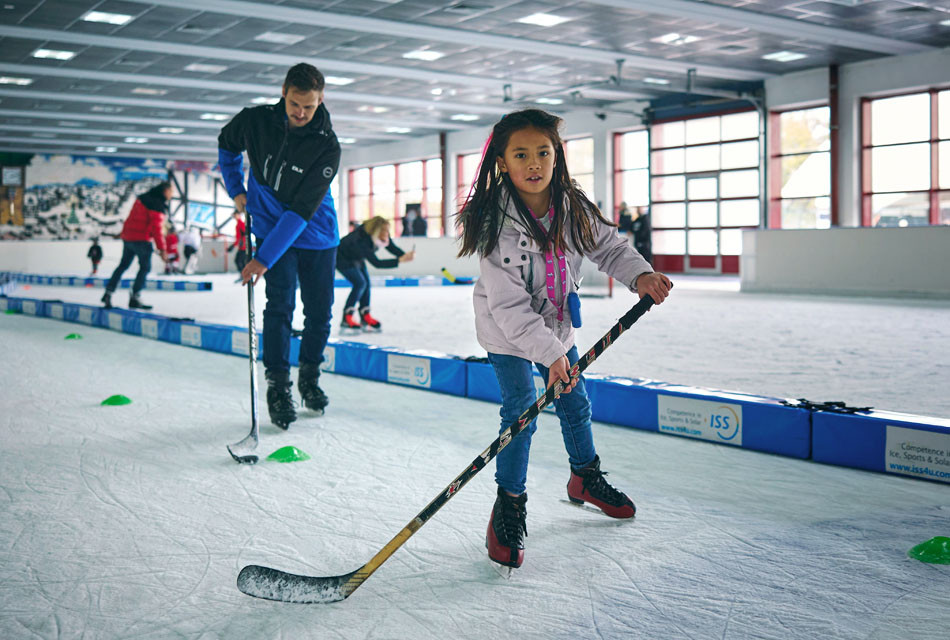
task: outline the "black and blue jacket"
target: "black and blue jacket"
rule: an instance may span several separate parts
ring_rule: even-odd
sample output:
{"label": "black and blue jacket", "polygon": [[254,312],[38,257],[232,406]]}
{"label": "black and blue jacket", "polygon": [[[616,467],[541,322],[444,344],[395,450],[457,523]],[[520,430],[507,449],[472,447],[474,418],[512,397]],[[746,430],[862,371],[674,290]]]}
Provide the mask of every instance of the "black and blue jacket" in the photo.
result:
{"label": "black and blue jacket", "polygon": [[[221,131],[219,138],[219,165],[228,194],[232,197],[247,193],[247,207],[252,217],[252,232],[260,240],[255,258],[270,269],[290,246],[305,249],[324,249],[336,247],[340,242],[335,207],[328,187],[339,169],[340,146],[332,127],[327,109],[321,103],[309,124],[298,128],[289,127],[283,99],[276,104],[242,109]],[[243,181],[243,151],[247,151],[250,167],[247,189]]]}

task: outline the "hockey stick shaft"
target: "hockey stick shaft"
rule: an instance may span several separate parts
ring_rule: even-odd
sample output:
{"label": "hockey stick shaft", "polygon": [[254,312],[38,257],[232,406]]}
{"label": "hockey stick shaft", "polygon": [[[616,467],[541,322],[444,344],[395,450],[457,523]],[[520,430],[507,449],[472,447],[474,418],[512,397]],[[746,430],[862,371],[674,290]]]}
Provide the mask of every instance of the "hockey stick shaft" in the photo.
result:
{"label": "hockey stick shaft", "polygon": [[[547,406],[556,400],[564,389],[564,381],[558,380],[546,389],[544,394],[500,435],[368,562],[356,571],[346,575],[321,578],[299,576],[264,567],[253,565],[245,567],[238,577],[238,588],[250,595],[269,599],[305,603],[323,603],[339,601],[348,597],[457,493]],[[647,294],[633,307],[588,351],[570,368],[570,376],[572,380],[577,378],[625,331],[653,306],[654,300]]]}
{"label": "hockey stick shaft", "polygon": [[[259,457],[249,452],[256,448],[259,441],[259,422],[257,369],[258,339],[257,341],[254,289],[253,283],[249,282],[247,286],[249,355],[251,406],[251,429],[249,435],[240,442],[228,447],[230,453],[237,462],[255,464]],[[246,220],[245,237],[245,251],[250,255],[251,240],[251,216],[249,211],[245,211]]]}

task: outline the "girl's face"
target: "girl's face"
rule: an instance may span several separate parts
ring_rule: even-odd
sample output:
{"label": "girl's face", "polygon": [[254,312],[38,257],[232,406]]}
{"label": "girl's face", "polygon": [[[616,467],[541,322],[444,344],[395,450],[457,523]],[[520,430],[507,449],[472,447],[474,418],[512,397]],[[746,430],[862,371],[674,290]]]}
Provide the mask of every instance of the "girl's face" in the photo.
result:
{"label": "girl's face", "polygon": [[382,245],[386,245],[390,242],[390,237],[389,226],[387,225],[382,227],[379,231],[377,235],[377,241]]}
{"label": "girl's face", "polygon": [[536,201],[539,196],[546,196],[553,176],[555,159],[555,150],[551,140],[544,132],[532,127],[515,131],[510,137],[503,156],[498,157],[497,163],[500,170],[508,174],[515,188],[526,202]]}

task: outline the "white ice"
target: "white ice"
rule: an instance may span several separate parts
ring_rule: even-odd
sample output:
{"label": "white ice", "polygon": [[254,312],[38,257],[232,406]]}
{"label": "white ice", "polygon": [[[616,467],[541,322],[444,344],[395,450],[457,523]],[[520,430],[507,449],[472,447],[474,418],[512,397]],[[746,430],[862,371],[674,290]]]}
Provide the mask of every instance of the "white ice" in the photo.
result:
{"label": "white ice", "polygon": [[[291,443],[314,457],[305,463],[237,466],[224,446],[242,439],[250,429],[247,360],[22,314],[0,316],[0,346],[4,369],[0,396],[0,638],[776,638],[947,638],[950,627],[950,566],[924,564],[906,556],[907,549],[937,535],[950,535],[950,490],[943,484],[830,466],[596,423],[594,437],[610,479],[639,504],[636,521],[620,523],[563,502],[568,469],[555,417],[544,415],[531,451],[526,562],[509,581],[499,577],[487,560],[483,538],[494,493],[491,467],[479,474],[346,601],[329,605],[290,605],[248,598],[235,588],[236,573],[247,563],[312,575],[343,575],[366,563],[497,436],[497,405],[329,374],[320,379],[332,402],[323,418],[304,413],[286,434],[262,419],[262,455]],[[806,397],[946,417],[950,406],[945,390],[950,358],[950,304],[934,302],[744,295],[727,281],[675,277],[678,285],[668,303],[654,309],[607,351],[591,371],[785,397]],[[483,354],[474,339],[469,287],[373,289],[373,313],[384,323],[384,333],[357,339],[465,356]],[[158,313],[237,325],[246,323],[245,293],[229,276],[215,276],[213,293],[145,292]],[[581,349],[601,335],[634,300],[620,293],[610,300],[585,299]],[[94,303],[102,290],[33,287],[20,295]],[[127,407],[102,407],[100,401],[118,392],[134,399]],[[336,319],[346,291],[337,290]]]}

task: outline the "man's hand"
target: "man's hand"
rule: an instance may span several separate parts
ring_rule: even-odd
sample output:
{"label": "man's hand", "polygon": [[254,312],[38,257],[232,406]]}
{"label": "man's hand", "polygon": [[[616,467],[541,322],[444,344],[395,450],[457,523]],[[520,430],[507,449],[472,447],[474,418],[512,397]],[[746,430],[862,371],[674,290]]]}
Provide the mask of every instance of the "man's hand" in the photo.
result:
{"label": "man's hand", "polygon": [[268,268],[255,259],[252,259],[244,268],[241,273],[242,284],[246,284],[249,282],[254,287],[260,278],[268,269]]}
{"label": "man's hand", "polygon": [[246,209],[247,198],[246,194],[240,194],[232,198],[236,209],[242,213],[244,213]]}
{"label": "man's hand", "polygon": [[560,379],[564,384],[562,394],[570,393],[572,389],[576,386],[577,380],[570,379],[569,371],[571,366],[567,357],[562,355],[549,369],[548,388]]}
{"label": "man's hand", "polygon": [[669,294],[672,284],[668,277],[661,273],[655,272],[642,274],[638,277],[635,283],[638,295],[641,299],[646,295],[650,295],[657,305],[661,304]]}

